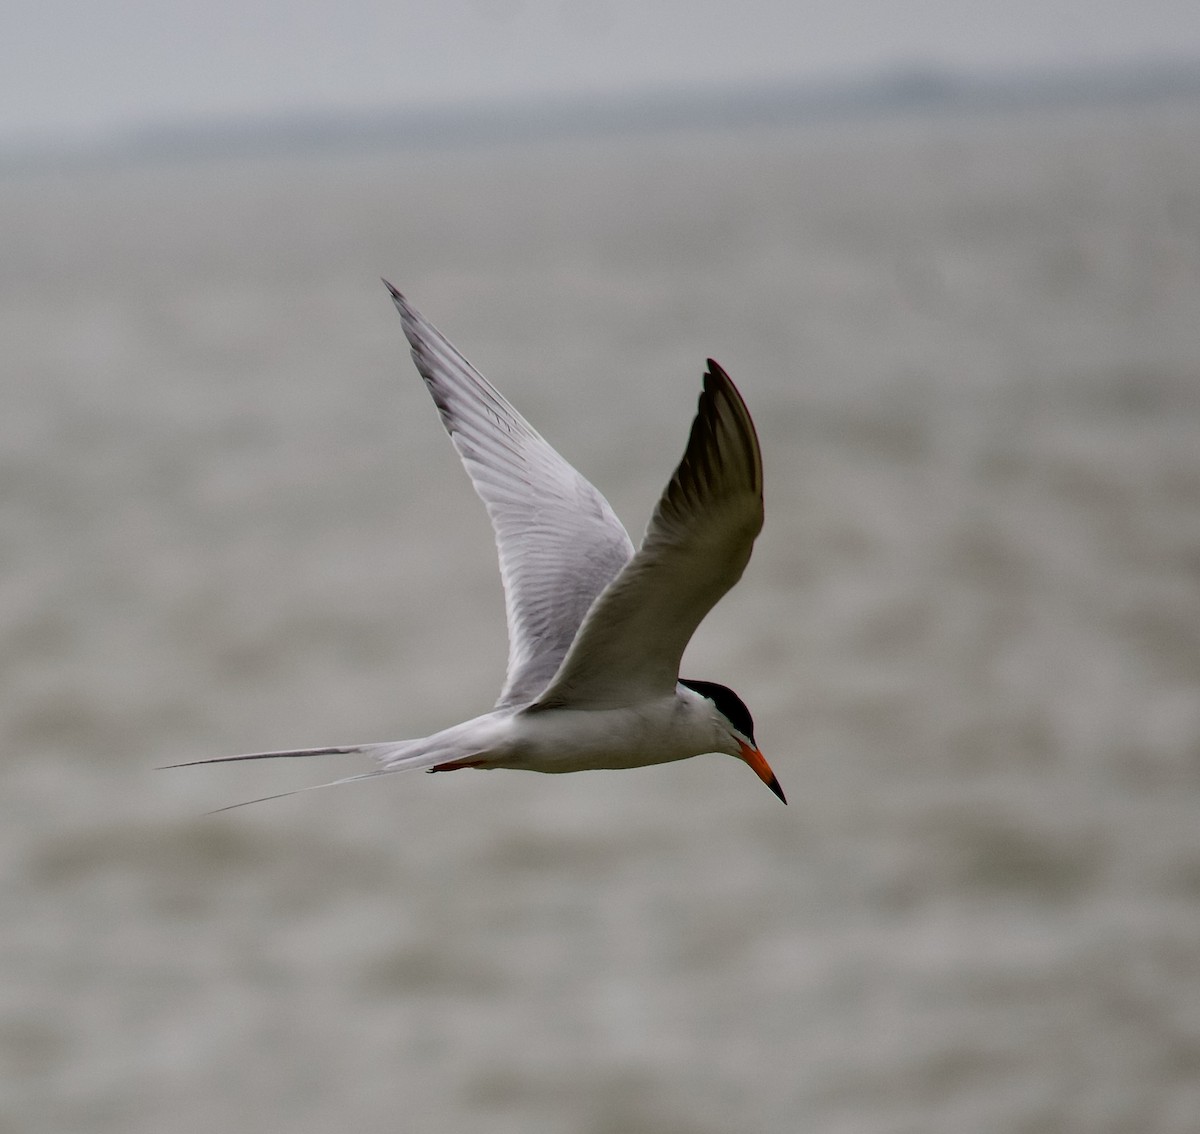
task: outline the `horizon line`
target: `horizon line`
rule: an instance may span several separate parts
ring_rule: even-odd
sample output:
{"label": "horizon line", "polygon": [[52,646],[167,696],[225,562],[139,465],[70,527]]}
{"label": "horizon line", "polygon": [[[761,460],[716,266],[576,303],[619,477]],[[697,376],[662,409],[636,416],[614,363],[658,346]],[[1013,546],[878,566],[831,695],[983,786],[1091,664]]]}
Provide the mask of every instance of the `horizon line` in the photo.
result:
{"label": "horizon line", "polygon": [[978,73],[915,63],[845,78],[647,88],[629,91],[518,95],[495,99],[338,110],[298,109],[248,114],[169,119],[109,130],[94,140],[0,142],[0,170],[163,158],[211,158],[350,147],[450,148],[562,137],[815,122],[840,118],[870,118],[897,112],[949,110],[1012,110],[1098,102],[1135,102],[1200,94],[1200,59],[1185,61],[1147,61],[1117,65]]}

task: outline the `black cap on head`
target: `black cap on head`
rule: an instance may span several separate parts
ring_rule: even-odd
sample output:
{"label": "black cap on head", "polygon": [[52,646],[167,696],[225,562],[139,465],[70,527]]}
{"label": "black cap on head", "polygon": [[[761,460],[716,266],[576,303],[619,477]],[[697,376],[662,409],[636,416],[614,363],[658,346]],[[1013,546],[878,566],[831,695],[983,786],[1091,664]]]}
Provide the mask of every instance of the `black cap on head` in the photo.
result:
{"label": "black cap on head", "polygon": [[709,700],[751,744],[755,745],[753,720],[747,707],[737,694],[727,687],[718,683],[698,680],[680,678],[679,682]]}

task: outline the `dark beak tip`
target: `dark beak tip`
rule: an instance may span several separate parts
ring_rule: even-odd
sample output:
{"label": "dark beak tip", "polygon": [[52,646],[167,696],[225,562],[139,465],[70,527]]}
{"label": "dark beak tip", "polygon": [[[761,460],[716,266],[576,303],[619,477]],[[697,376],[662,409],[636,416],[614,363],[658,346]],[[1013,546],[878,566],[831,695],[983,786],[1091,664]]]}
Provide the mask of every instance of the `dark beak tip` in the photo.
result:
{"label": "dark beak tip", "polygon": [[772,777],[771,781],[767,785],[770,789],[781,801],[785,806],[788,802],[781,786],[776,778]]}

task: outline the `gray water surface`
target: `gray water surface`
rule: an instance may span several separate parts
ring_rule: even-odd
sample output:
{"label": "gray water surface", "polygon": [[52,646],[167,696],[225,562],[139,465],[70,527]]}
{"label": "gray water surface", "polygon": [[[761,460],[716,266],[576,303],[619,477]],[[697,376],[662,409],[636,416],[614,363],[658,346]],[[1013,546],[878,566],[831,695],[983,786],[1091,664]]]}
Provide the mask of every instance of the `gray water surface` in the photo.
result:
{"label": "gray water surface", "polygon": [[[1200,105],[1182,104],[536,143],[442,152],[347,153],[6,175],[0,184],[6,250],[0,260],[0,752],[0,1128],[6,1132],[419,1131],[429,1134],[713,1134],[717,1132],[1189,1134],[1200,1127]],[[717,756],[625,773],[401,775],[206,817],[207,809],[363,769],[336,759],[158,772],[156,765],[241,751],[418,736],[489,707],[506,657],[502,602],[488,525],[413,368],[380,274],[398,284],[605,494],[636,536],[682,450],[707,354],[726,365],[756,414],[766,457],[767,523],[745,578],[700,630],[684,672],[733,685],[755,711],[758,737],[792,802],[785,810],[738,762]]]}

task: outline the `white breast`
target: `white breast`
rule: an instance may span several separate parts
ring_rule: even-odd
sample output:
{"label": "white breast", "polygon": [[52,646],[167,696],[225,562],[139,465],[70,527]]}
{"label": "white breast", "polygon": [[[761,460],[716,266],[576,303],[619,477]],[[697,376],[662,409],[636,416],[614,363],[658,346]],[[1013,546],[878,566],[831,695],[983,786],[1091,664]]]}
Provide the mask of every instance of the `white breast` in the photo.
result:
{"label": "white breast", "polygon": [[716,750],[718,736],[711,714],[701,698],[673,696],[634,707],[600,710],[552,709],[517,714],[511,720],[508,749],[495,766],[554,773],[596,769],[621,769],[674,761]]}

